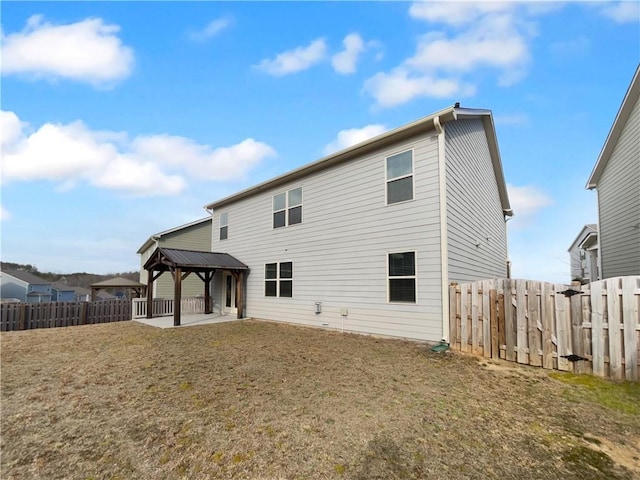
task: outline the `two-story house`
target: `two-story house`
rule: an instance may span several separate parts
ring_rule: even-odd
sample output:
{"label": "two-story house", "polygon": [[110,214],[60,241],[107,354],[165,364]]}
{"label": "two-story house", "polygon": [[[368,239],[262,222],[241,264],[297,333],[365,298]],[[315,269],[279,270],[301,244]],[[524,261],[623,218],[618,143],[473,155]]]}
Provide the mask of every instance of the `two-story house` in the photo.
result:
{"label": "two-story house", "polygon": [[597,191],[600,265],[601,278],[634,275],[640,275],[640,93],[640,65],[637,69],[586,186]]}
{"label": "two-story house", "polygon": [[19,270],[5,270],[0,273],[0,297],[4,299],[17,299],[22,302],[34,303],[45,302],[50,302],[52,299],[52,286],[50,282],[28,272]]}
{"label": "two-story house", "polygon": [[247,317],[334,328],[363,333],[436,341],[448,338],[449,283],[507,276],[507,250],[506,217],[512,214],[505,183],[492,114],[489,110],[461,108],[456,105],[341,151],[206,206],[212,217],[212,252],[226,252],[249,268],[240,290],[232,273],[219,268],[214,275],[212,293],[216,305],[233,313],[236,291],[243,292],[242,303]]}
{"label": "two-story house", "polygon": [[590,282],[599,280],[598,241],[597,224],[587,224],[582,229],[569,248],[571,279],[583,282]]}

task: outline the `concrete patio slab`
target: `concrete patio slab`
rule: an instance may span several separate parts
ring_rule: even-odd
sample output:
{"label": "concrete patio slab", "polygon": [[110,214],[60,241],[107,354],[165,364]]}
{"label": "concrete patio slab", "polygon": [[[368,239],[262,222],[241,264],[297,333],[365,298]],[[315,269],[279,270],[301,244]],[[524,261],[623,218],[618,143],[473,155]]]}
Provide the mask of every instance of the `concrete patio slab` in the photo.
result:
{"label": "concrete patio slab", "polygon": [[177,328],[204,325],[209,324],[229,322],[238,320],[235,314],[224,315],[216,314],[186,314],[181,316],[181,325],[178,327],[173,326],[173,316],[154,317],[150,319],[144,318],[135,318],[133,320],[143,324],[159,328]]}

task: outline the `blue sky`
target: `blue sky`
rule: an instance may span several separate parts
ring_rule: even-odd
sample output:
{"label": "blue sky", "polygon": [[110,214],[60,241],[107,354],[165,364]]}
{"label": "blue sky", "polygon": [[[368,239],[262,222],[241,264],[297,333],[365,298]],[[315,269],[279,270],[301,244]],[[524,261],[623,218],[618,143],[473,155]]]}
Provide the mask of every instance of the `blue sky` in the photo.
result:
{"label": "blue sky", "polygon": [[509,248],[515,277],[564,282],[570,280],[567,249],[584,224],[597,221],[596,194],[584,188],[640,59],[640,21],[639,2],[584,3],[328,2],[103,2],[1,2],[2,17],[2,184],[1,211],[2,260],[36,265],[41,271],[109,273],[139,269],[138,248],[150,235],[206,216],[205,204],[315,160],[328,153],[453,105],[493,110],[505,174],[516,216],[509,223]]}

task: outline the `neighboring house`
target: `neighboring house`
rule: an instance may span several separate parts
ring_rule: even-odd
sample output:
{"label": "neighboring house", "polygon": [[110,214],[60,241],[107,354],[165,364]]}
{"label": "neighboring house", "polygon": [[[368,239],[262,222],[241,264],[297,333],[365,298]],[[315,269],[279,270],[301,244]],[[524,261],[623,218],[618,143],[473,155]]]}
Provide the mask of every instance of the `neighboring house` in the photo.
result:
{"label": "neighboring house", "polygon": [[[433,341],[449,338],[449,283],[507,276],[506,217],[511,213],[491,111],[462,108],[456,105],[205,206],[212,214],[212,247],[203,250],[227,253],[249,267],[242,290],[244,311],[247,317],[335,328],[351,331]],[[213,298],[220,311],[233,314],[237,306],[235,276],[219,268],[213,278]],[[138,252],[153,250],[155,235]],[[167,232],[179,236],[188,225]]]}
{"label": "neighboring house", "polygon": [[51,301],[64,302],[70,302],[75,301],[76,293],[73,287],[70,287],[62,283],[53,283],[51,287],[51,291],[52,293],[51,297]]}
{"label": "neighboring house", "polygon": [[[82,287],[73,287],[75,294],[75,301],[85,301],[90,302],[92,294],[90,289]],[[115,295],[102,290],[97,292],[96,296],[98,301],[116,299]]]}
{"label": "neighboring house", "polygon": [[17,299],[23,302],[31,303],[48,302],[52,301],[52,287],[51,283],[28,272],[17,270],[5,270],[0,273],[0,298],[6,298]]}
{"label": "neighboring house", "polygon": [[640,65],[637,69],[587,184],[585,188],[597,190],[599,239],[600,270],[602,278],[633,275],[640,275],[640,93]]}
{"label": "neighboring house", "polygon": [[[143,266],[157,247],[179,248],[189,250],[210,251],[212,246],[212,225],[211,216],[152,235],[145,242],[137,251],[141,258],[140,282],[146,285],[148,280],[147,273]],[[153,298],[172,298],[174,293],[173,278],[168,274],[160,277],[153,285]],[[202,281],[195,276],[186,278],[182,285],[183,296],[198,296],[204,294]]]}
{"label": "neighboring house", "polygon": [[570,257],[571,280],[580,280],[584,282],[592,282],[600,279],[599,275],[598,258],[598,236],[596,223],[585,225],[568,250]]}

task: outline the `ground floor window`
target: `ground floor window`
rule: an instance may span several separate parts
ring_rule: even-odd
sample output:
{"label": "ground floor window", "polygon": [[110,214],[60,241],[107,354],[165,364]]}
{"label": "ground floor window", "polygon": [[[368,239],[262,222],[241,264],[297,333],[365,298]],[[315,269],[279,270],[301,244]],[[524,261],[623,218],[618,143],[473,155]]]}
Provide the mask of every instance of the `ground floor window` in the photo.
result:
{"label": "ground floor window", "polygon": [[388,301],[392,303],[416,303],[416,252],[401,252],[397,253],[388,253]]}
{"label": "ground floor window", "polygon": [[293,289],[293,267],[292,262],[277,262],[265,264],[265,296],[270,297],[292,297]]}

